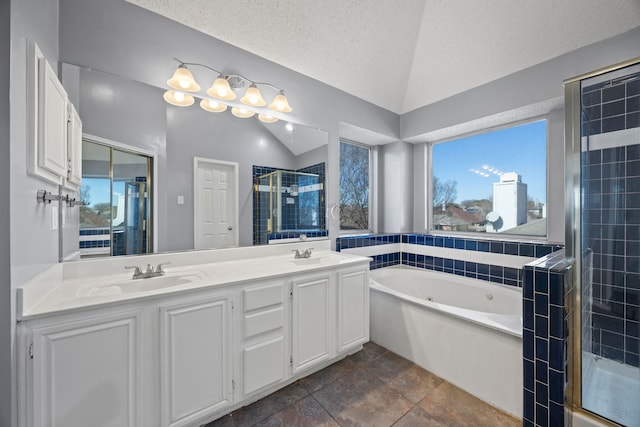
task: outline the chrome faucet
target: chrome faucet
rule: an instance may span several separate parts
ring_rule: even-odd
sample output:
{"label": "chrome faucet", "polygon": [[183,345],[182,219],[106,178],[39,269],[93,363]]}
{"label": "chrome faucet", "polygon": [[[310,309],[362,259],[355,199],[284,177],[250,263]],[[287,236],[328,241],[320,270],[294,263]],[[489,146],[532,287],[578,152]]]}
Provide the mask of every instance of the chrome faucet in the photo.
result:
{"label": "chrome faucet", "polygon": [[299,259],[310,258],[313,248],[309,248],[301,252],[297,249],[295,250],[291,250],[295,252],[294,259]]}
{"label": "chrome faucet", "polygon": [[165,275],[165,273],[161,266],[169,264],[171,263],[167,262],[158,264],[154,271],[154,269],[151,264],[148,264],[146,270],[143,272],[140,267],[136,266],[125,266],[124,269],[135,269],[133,275],[132,279],[144,279],[156,277]]}

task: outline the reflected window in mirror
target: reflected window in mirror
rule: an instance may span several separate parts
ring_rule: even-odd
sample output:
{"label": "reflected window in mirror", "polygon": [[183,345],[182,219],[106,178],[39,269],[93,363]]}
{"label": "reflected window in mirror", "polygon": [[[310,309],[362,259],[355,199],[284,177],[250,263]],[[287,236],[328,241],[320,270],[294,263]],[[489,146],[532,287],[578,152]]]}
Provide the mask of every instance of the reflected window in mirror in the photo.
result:
{"label": "reflected window in mirror", "polygon": [[152,191],[151,180],[153,158],[145,155],[91,141],[84,139],[83,144],[83,183],[80,191],[81,199],[87,204],[80,207],[79,249],[82,258],[152,253]]}
{"label": "reflected window in mirror", "polygon": [[370,193],[372,148],[366,145],[344,139],[340,139],[340,228],[342,233],[359,232],[367,232],[371,230],[370,219]]}

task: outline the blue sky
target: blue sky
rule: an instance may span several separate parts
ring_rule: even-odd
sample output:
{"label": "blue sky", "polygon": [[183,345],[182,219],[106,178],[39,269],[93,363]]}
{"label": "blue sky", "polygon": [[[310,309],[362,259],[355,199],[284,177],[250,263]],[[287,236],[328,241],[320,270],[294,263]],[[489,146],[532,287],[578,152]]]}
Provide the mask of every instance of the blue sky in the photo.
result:
{"label": "blue sky", "polygon": [[[91,178],[83,177],[83,187],[90,186],[90,205],[93,206],[99,203],[109,203],[110,199],[110,180],[107,178]],[[118,195],[124,194],[124,182],[116,182],[114,184],[114,192]],[[114,196],[113,205],[117,205],[118,201],[118,198]]]}
{"label": "blue sky", "polygon": [[515,172],[521,175],[523,183],[527,184],[528,197],[542,202],[546,202],[546,120],[534,122],[438,144],[433,145],[433,174],[442,181],[457,180],[457,203],[465,200],[489,198],[492,193],[492,184],[500,179],[498,172]]}

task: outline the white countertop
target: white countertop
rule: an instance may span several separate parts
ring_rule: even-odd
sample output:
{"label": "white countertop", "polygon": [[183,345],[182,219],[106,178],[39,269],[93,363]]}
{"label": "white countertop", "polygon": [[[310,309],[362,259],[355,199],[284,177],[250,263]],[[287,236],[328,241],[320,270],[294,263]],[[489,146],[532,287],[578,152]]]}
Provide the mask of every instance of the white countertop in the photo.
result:
{"label": "white countertop", "polygon": [[[17,312],[19,320],[26,320],[57,313],[76,311],[170,294],[187,292],[212,287],[239,284],[259,279],[270,279],[292,274],[298,274],[368,262],[370,258],[330,251],[327,243],[312,242],[316,249],[308,259],[295,259],[291,251],[298,248],[302,250],[312,246],[308,243],[300,243],[248,248],[236,248],[213,251],[199,251],[161,254],[136,257],[113,258],[57,264],[18,288],[18,303]],[[139,265],[144,272],[148,263],[154,267],[161,262],[172,262],[164,267],[165,275],[146,279],[132,279],[133,270],[125,270],[123,265]]]}

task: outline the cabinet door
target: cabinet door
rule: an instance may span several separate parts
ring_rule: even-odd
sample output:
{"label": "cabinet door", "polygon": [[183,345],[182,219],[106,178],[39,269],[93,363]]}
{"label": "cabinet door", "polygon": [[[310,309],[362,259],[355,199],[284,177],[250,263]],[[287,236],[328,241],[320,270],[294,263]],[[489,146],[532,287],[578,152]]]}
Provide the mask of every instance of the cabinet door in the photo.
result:
{"label": "cabinet door", "polygon": [[73,189],[77,189],[81,186],[82,180],[82,122],[73,104],[69,103],[68,106],[69,117],[68,128],[67,151],[68,157],[68,168],[66,177],[66,181],[69,187]]}
{"label": "cabinet door", "polygon": [[39,58],[39,82],[38,115],[39,120],[38,133],[38,163],[40,167],[62,178],[67,177],[67,96],[64,88],[46,59]]}
{"label": "cabinet door", "polygon": [[117,427],[142,425],[142,319],[141,310],[124,314],[98,317],[33,329],[31,377],[32,408],[28,409],[29,426],[58,427],[112,426]]}
{"label": "cabinet door", "polygon": [[357,271],[339,272],[337,289],[338,295],[338,352],[342,352],[348,350],[369,341],[369,283],[367,270],[359,270]]}
{"label": "cabinet door", "polygon": [[161,322],[160,329],[161,361],[161,426],[180,426],[193,425],[195,421],[232,403],[231,368],[231,312],[229,295],[224,293],[176,304],[161,306],[160,311]]}
{"label": "cabinet door", "polygon": [[330,274],[313,278],[294,281],[292,287],[292,368],[294,374],[314,365],[319,362],[326,360],[331,356],[330,349],[331,313],[332,307],[330,303],[331,299],[331,281]]}

